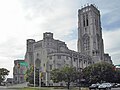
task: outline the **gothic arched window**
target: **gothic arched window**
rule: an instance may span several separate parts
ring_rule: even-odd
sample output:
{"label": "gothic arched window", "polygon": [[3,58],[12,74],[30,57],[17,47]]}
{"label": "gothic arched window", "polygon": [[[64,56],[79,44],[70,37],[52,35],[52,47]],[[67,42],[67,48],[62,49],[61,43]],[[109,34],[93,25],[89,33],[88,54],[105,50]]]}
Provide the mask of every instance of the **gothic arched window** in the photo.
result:
{"label": "gothic arched window", "polygon": [[85,15],[83,15],[83,25],[85,28]]}
{"label": "gothic arched window", "polygon": [[100,37],[97,33],[97,39],[98,51],[100,48]]}
{"label": "gothic arched window", "polygon": [[37,58],[35,61],[35,64],[36,68],[40,68],[41,64],[41,60]]}
{"label": "gothic arched window", "polygon": [[86,26],[90,25],[89,24],[88,19],[88,14],[86,14]]}
{"label": "gothic arched window", "polygon": [[88,35],[86,34],[84,35],[83,36],[83,50],[85,51],[90,49],[90,39]]}

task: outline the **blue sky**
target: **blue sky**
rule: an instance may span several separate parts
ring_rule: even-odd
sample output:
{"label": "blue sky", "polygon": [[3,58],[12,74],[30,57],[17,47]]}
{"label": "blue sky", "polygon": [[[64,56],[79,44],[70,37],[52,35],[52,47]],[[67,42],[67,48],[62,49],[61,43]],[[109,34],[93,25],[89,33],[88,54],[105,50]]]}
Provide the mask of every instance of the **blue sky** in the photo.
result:
{"label": "blue sky", "polygon": [[4,67],[11,71],[9,77],[12,77],[12,72],[14,64],[14,60],[19,59],[24,59],[24,57],[26,50],[26,39],[30,39],[31,38],[36,40],[37,41],[42,39],[42,34],[47,31],[50,32],[54,33],[54,38],[57,39],[61,40],[66,42],[66,43],[70,49],[77,50],[77,24],[78,20],[77,19],[78,13],[78,9],[79,9],[87,3],[96,5],[100,11],[101,15],[101,20],[103,35],[105,52],[110,54],[112,58],[114,64],[120,64],[120,39],[119,41],[120,33],[120,7],[119,5],[120,1],[118,0],[103,0],[105,1],[99,0],[1,0],[0,3],[0,67]]}

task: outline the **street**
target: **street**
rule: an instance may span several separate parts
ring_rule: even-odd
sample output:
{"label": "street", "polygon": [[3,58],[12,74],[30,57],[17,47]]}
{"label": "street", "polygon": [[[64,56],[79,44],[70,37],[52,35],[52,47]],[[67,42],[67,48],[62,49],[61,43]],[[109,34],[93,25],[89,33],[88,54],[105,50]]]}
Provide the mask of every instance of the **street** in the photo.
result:
{"label": "street", "polygon": [[[113,88],[110,90],[120,90],[120,88]],[[95,90],[95,89],[91,89],[91,90]],[[98,89],[96,89],[96,90],[100,90]],[[102,90],[102,89],[101,88],[101,90]]]}
{"label": "street", "polygon": [[[14,89],[8,88],[5,86],[0,86],[0,90],[17,90],[19,89]],[[110,90],[120,90],[120,88],[113,88]],[[65,90],[64,88],[63,90]],[[93,88],[92,90],[94,90]],[[56,88],[56,90],[57,90],[57,89]],[[62,90],[62,89],[61,88],[61,90]],[[66,88],[66,90],[67,90],[67,89]],[[97,88],[97,90],[98,90],[98,89]]]}
{"label": "street", "polygon": [[120,90],[120,88],[113,88],[110,90]]}
{"label": "street", "polygon": [[17,90],[15,89],[7,89],[7,87],[5,86],[0,86],[0,90]]}
{"label": "street", "polygon": [[[8,86],[0,86],[0,90],[18,90],[19,88],[27,87],[27,83],[22,83],[22,84],[8,85]],[[17,87],[18,89],[16,89]],[[15,89],[14,89],[15,88]]]}
{"label": "street", "polygon": [[16,89],[12,89],[0,88],[0,90],[18,90]]}

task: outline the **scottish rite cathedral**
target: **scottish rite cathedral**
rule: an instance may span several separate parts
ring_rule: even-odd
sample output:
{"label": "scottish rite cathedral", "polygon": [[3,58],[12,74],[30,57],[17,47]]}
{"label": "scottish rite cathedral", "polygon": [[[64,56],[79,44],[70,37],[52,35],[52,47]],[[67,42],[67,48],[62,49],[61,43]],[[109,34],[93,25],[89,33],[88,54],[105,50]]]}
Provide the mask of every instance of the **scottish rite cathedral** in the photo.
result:
{"label": "scottish rite cathedral", "polygon": [[39,69],[43,74],[42,81],[47,85],[53,84],[52,83],[52,81],[50,79],[50,71],[56,68],[60,68],[65,66],[65,65],[74,67],[77,69],[84,68],[92,64],[100,62],[104,62],[111,63],[112,65],[111,57],[107,54],[104,53],[104,46],[102,36],[102,31],[100,17],[100,12],[95,6],[91,4],[83,8],[78,10],[78,41],[77,45],[78,51],[75,51],[68,49],[67,45],[62,41],[54,39],[54,37],[53,33],[49,32],[47,32],[43,34],[43,39],[39,41],[36,42],[34,39],[28,39],[27,42],[27,49],[25,57],[25,60],[28,64],[30,68],[31,65],[35,65],[35,67]]}

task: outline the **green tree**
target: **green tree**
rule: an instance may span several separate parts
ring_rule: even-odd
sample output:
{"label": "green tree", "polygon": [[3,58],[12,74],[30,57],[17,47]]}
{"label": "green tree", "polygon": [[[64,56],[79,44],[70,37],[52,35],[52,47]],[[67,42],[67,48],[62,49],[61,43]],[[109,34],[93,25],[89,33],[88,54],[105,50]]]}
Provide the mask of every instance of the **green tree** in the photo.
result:
{"label": "green tree", "polygon": [[[27,70],[25,76],[26,81],[30,83],[30,84],[34,84],[34,70],[34,66],[31,66],[30,69]],[[35,71],[36,72],[35,75],[35,83],[38,87],[39,83],[39,70],[37,68]]]}
{"label": "green tree", "polygon": [[2,81],[3,82],[6,78],[6,77],[9,73],[9,71],[8,70],[4,68],[0,68],[0,86]]}
{"label": "green tree", "polygon": [[76,76],[77,72],[76,69],[72,67],[68,67],[66,66],[64,67],[59,69],[55,69],[51,71],[51,78],[53,81],[53,82],[57,83],[63,81],[65,81],[68,89],[69,89],[70,84],[71,82],[75,82],[77,78],[76,79],[77,74]]}
{"label": "green tree", "polygon": [[114,81],[114,77],[115,73],[114,65],[103,62],[99,63],[97,63],[87,67],[84,69],[83,68],[84,77],[87,81],[89,83],[95,83],[103,81],[108,82],[113,82]]}
{"label": "green tree", "polygon": [[120,83],[120,70],[116,69],[115,71],[115,75],[114,82],[116,83]]}
{"label": "green tree", "polygon": [[33,84],[34,80],[33,77],[34,79],[34,73],[33,75],[34,69],[34,67],[32,65],[29,70],[28,68],[25,74],[25,77],[26,81],[30,83],[31,84]]}
{"label": "green tree", "polygon": [[62,75],[62,71],[61,73],[60,69],[55,69],[51,71],[51,78],[53,81],[53,82],[57,83],[63,80],[61,80]]}

